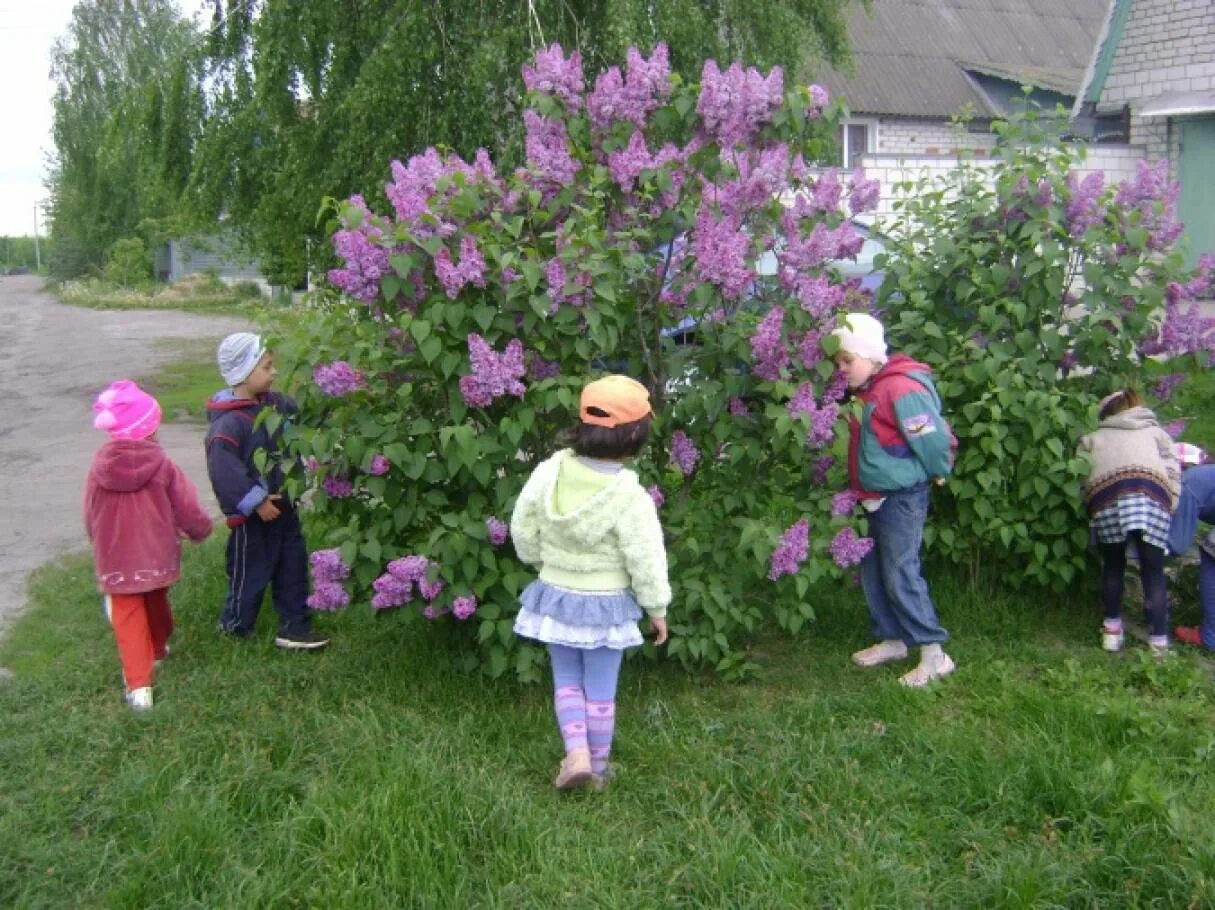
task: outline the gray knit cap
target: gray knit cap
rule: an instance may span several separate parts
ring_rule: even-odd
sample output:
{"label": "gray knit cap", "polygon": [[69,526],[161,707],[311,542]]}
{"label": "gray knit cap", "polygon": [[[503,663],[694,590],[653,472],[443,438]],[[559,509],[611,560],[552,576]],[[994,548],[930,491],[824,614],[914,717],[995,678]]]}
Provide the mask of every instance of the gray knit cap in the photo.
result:
{"label": "gray knit cap", "polygon": [[245,331],[228,335],[220,344],[217,353],[218,366],[225,382],[232,386],[236,386],[245,380],[257,365],[266,350],[260,336]]}

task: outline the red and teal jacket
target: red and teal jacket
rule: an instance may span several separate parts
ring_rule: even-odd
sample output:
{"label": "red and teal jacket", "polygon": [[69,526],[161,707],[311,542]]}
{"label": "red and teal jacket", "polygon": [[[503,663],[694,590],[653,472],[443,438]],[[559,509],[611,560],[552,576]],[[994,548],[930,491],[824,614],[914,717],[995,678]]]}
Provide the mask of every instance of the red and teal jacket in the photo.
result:
{"label": "red and teal jacket", "polygon": [[850,486],[861,498],[873,498],[951,474],[956,441],[941,411],[941,403],[928,366],[902,354],[895,354],[854,394],[864,404],[861,418],[850,417],[849,466]]}

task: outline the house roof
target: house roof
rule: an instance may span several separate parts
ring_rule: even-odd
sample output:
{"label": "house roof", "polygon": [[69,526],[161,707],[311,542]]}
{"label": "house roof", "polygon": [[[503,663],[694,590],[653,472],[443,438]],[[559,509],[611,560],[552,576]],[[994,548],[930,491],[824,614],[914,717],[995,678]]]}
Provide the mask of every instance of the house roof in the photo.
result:
{"label": "house roof", "polygon": [[835,96],[842,96],[853,112],[918,117],[950,117],[969,105],[980,117],[1003,114],[980,88],[971,72],[1076,96],[1108,12],[1108,0],[872,0],[869,11],[857,5],[852,12],[849,32],[853,47],[854,69],[850,72],[827,69],[817,79]]}

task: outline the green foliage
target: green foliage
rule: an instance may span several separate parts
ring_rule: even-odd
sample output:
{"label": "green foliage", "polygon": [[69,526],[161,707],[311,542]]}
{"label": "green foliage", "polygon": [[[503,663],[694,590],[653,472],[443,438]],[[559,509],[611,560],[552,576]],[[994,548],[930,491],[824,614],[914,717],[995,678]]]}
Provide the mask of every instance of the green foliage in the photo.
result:
{"label": "green foliage", "polygon": [[149,256],[141,238],[125,238],[115,242],[109,252],[109,257],[103,272],[104,279],[125,288],[148,281],[151,277],[151,270]]}
{"label": "green foliage", "polygon": [[[1088,531],[1080,490],[1088,465],[1075,455],[1079,436],[1095,427],[1095,398],[1125,384],[1142,387],[1143,364],[1136,345],[1154,335],[1168,284],[1186,279],[1182,257],[1163,236],[1152,235],[1144,212],[1117,202],[1113,186],[1091,197],[1095,221],[1084,231],[1069,222],[1068,206],[1082,195],[1071,175],[1083,159],[1083,148],[1062,142],[1066,120],[1029,110],[993,125],[999,137],[994,167],[983,169],[964,163],[940,182],[924,178],[900,188],[909,194],[894,227],[879,300],[887,309],[888,330],[900,346],[932,366],[960,445],[956,469],[935,521],[935,547],[960,563],[1002,565],[1020,579],[1059,591],[1069,589],[1083,569]],[[1164,202],[1158,202],[1152,215],[1165,217]]]}

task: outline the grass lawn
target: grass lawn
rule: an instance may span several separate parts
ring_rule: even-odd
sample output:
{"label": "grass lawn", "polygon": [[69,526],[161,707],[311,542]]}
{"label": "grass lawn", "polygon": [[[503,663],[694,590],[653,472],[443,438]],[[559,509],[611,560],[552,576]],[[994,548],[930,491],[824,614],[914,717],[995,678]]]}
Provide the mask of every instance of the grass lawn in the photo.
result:
{"label": "grass lawn", "polygon": [[224,588],[222,530],[204,548],[189,548],[184,580],[174,592],[179,632],[157,682],[157,708],[143,717],[123,706],[117,656],[84,558],[70,558],[41,570],[31,584],[35,605],[0,647],[0,662],[16,671],[0,687],[0,905],[18,907],[905,907],[950,906],[1198,907],[1215,905],[1215,691],[1206,661],[1191,653],[1154,663],[1138,643],[1117,656],[1099,651],[1095,598],[1087,592],[1047,599],[1000,584],[975,594],[956,587],[942,570],[930,574],[960,669],[931,692],[904,691],[896,683],[899,666],[859,670],[846,657],[866,642],[863,600],[857,588],[815,593],[821,619],[797,640],[763,639],[751,656],[763,669],[750,683],[733,684],[635,660],[626,665],[621,685],[616,755],[622,771],[606,793],[557,794],[550,785],[560,753],[547,690],[457,673],[448,627],[405,612],[375,618],[365,606],[319,621],[335,643],[320,654],[277,653],[271,644],[273,615],[267,607],[255,641],[221,641],[213,626]]}
{"label": "grass lawn", "polygon": [[93,309],[169,309],[249,317],[270,304],[254,283],[246,282],[231,286],[205,275],[190,275],[172,285],[150,282],[138,287],[123,287],[98,279],[84,279],[61,282],[51,287],[62,303]]}
{"label": "grass lawn", "polygon": [[215,344],[210,341],[202,342],[195,340],[165,339],[155,343],[160,347],[171,352],[175,359],[158,368],[155,372],[139,379],[141,386],[160,401],[166,421],[181,420],[206,421],[205,405],[212,395],[223,386],[215,361]]}

